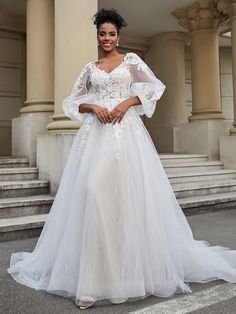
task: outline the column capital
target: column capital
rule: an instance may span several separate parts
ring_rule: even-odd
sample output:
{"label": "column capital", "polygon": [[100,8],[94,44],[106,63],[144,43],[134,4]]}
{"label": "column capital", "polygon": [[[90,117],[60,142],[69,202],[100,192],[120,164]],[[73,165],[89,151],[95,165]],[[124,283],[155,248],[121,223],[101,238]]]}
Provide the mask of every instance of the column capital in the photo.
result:
{"label": "column capital", "polygon": [[229,17],[230,18],[232,18],[236,16],[236,0],[219,0],[218,3],[218,10]]}
{"label": "column capital", "polygon": [[209,29],[217,30],[220,23],[224,22],[228,19],[228,15],[223,11],[218,9],[218,1],[210,0],[199,0],[191,5],[176,10],[171,13],[178,19],[179,24],[185,28],[190,32],[198,30]]}

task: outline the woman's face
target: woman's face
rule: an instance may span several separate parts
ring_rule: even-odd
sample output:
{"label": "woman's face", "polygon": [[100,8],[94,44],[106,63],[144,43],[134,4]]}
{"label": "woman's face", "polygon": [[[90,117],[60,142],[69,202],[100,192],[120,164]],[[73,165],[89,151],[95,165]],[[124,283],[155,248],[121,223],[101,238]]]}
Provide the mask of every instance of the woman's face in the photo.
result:
{"label": "woman's face", "polygon": [[116,27],[111,23],[103,23],[99,28],[97,36],[98,42],[100,46],[105,52],[109,52],[114,50],[116,47],[119,40],[119,38]]}

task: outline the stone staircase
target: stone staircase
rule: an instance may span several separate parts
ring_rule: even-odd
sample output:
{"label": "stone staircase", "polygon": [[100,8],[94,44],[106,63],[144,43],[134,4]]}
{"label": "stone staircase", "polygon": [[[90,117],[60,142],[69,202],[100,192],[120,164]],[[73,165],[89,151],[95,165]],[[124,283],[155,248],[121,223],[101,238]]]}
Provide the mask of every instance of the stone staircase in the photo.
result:
{"label": "stone staircase", "polygon": [[[30,167],[27,158],[0,157],[0,241],[3,241],[37,236],[39,235],[53,201],[53,197],[49,195],[49,181],[38,180],[38,173],[37,168]],[[207,155],[193,154],[161,154],[160,157],[166,172],[169,178],[177,198],[182,208],[186,214],[190,214],[236,207],[236,170],[227,170],[223,169],[223,163],[219,161],[209,161]]]}
{"label": "stone staircase", "polygon": [[49,211],[54,198],[49,195],[49,183],[50,182],[38,179],[38,172],[37,168],[29,167],[29,162],[27,158],[0,157],[0,241],[10,240],[38,236],[40,233],[48,212]]}
{"label": "stone staircase", "polygon": [[209,161],[207,155],[199,154],[162,154],[160,157],[165,170],[171,183],[176,196],[181,207],[186,214],[200,213],[204,211],[212,211],[222,209],[236,208],[236,170],[227,170],[223,168],[223,163],[220,161]]}

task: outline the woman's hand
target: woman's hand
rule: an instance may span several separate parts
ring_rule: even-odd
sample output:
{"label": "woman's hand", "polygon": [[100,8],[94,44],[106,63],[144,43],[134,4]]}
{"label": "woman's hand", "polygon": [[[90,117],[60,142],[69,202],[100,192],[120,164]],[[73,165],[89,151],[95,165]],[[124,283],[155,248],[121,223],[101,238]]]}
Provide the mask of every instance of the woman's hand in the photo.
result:
{"label": "woman's hand", "polygon": [[104,124],[112,122],[111,121],[111,114],[108,110],[107,108],[102,107],[98,105],[93,105],[93,112],[98,118],[100,122]]}
{"label": "woman's hand", "polygon": [[115,124],[116,122],[120,123],[123,118],[125,114],[129,108],[130,105],[126,102],[125,101],[119,104],[110,112],[111,116],[111,120],[112,124]]}

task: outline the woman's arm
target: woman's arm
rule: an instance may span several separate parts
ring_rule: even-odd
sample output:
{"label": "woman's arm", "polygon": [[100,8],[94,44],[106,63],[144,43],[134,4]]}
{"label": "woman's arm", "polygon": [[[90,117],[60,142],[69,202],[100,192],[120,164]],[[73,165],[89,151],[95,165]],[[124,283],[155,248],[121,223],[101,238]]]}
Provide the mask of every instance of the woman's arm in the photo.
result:
{"label": "woman's arm", "polygon": [[138,96],[135,96],[131,97],[122,102],[123,103],[125,103],[128,107],[128,108],[132,106],[140,105],[141,103],[141,102]]}
{"label": "woman's arm", "polygon": [[82,113],[94,113],[94,107],[97,105],[92,104],[88,104],[82,103],[84,104],[80,104],[79,108],[79,112]]}
{"label": "woman's arm", "polygon": [[141,102],[138,96],[134,96],[125,100],[116,106],[111,112],[111,121],[114,125],[116,122],[120,123],[125,114],[129,108],[129,107],[139,105],[141,104]]}
{"label": "woman's arm", "polygon": [[112,122],[111,121],[111,115],[107,108],[102,107],[98,105],[92,104],[80,104],[79,108],[79,112],[82,113],[94,113],[98,118],[100,122],[104,124]]}
{"label": "woman's arm", "polygon": [[[97,102],[97,98],[95,94],[96,93],[89,93],[90,85],[90,81],[91,63],[88,63],[82,70],[73,87],[70,95],[65,98],[62,105],[63,107],[64,112],[66,116],[75,121],[78,121],[83,122],[86,117],[86,115],[81,112],[91,112],[92,108],[91,106],[96,104]],[[87,105],[84,107],[84,111],[79,110],[81,105]]]}
{"label": "woman's arm", "polygon": [[166,86],[159,80],[148,66],[144,62],[139,56],[131,52],[127,61],[129,64],[132,77],[132,82],[130,90],[130,96],[137,96],[140,100],[141,104],[135,107],[135,111],[140,115],[145,114],[149,118],[152,116],[155,110],[157,102],[161,97],[164,91]]}

